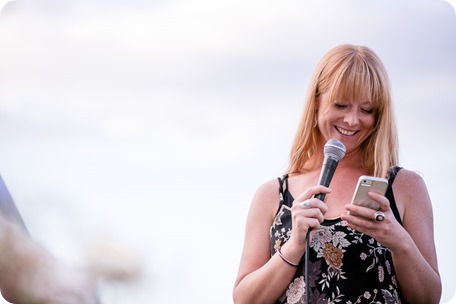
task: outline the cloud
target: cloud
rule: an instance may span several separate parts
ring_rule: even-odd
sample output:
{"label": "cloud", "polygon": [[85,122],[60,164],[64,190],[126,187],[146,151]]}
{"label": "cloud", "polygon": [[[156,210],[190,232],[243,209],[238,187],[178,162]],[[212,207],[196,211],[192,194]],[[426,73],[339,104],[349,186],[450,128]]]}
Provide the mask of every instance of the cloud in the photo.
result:
{"label": "cloud", "polygon": [[[373,48],[383,60],[390,74],[400,127],[406,166],[421,167],[424,159],[441,147],[443,138],[451,138],[454,127],[454,80],[456,76],[456,19],[450,6],[442,1],[329,1],[231,1],[221,2],[205,0],[157,1],[16,0],[7,5],[0,18],[0,86],[0,140],[2,144],[0,165],[9,180],[20,181],[15,185],[20,198],[35,197],[36,189],[57,189],[61,195],[53,201],[70,201],[82,211],[89,232],[88,218],[103,218],[104,224],[118,228],[118,217],[133,226],[148,224],[137,231],[157,231],[155,223],[179,222],[189,232],[202,210],[191,206],[224,202],[237,222],[242,222],[252,184],[282,172],[287,157],[311,74],[317,62],[328,49],[340,43],[364,44]],[[169,212],[167,203],[170,194],[179,196],[176,201],[186,205],[186,214],[178,214],[170,221],[166,216]],[[437,159],[427,171],[431,189],[444,185],[434,171],[445,167]],[[145,206],[164,212],[151,222],[147,212],[132,212],[128,210],[144,210]],[[35,224],[38,234],[41,205],[37,204],[30,219]],[[229,246],[236,247],[241,240],[232,240]],[[106,210],[117,216],[112,218],[104,216]],[[450,272],[450,267],[443,266],[441,273]],[[33,205],[36,200],[30,199],[23,205]],[[48,196],[40,195],[41,201],[48,201]],[[440,265],[451,265],[445,259]]]}
{"label": "cloud", "polygon": [[456,1],[454,0],[443,0],[446,2],[450,4],[454,10],[456,14]]}
{"label": "cloud", "polygon": [[13,1],[11,0],[0,0],[0,11],[2,11],[5,6],[6,5],[11,2]]}

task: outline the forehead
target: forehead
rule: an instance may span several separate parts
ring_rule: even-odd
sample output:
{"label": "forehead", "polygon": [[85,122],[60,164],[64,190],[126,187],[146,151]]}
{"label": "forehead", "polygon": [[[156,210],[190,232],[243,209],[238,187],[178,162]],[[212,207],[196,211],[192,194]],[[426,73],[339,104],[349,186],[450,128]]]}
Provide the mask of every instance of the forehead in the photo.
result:
{"label": "forehead", "polygon": [[378,106],[379,97],[383,95],[383,90],[382,83],[377,75],[366,64],[362,64],[362,62],[357,62],[357,64],[353,63],[354,64],[341,65],[325,72],[320,80],[319,87],[321,93],[329,93],[329,99],[332,101],[336,100],[343,101],[357,101],[370,102]]}
{"label": "forehead", "polygon": [[355,102],[361,104],[374,104],[373,99],[370,90],[363,88],[353,89],[349,90],[341,88],[331,90],[325,94],[327,101],[332,102]]}
{"label": "forehead", "polygon": [[359,96],[345,96],[341,95],[340,98],[337,94],[333,97],[332,98],[330,92],[328,92],[323,94],[322,93],[321,98],[322,104],[327,106],[332,103],[336,103],[353,104],[373,106],[373,102],[371,100],[370,96],[366,94]]}

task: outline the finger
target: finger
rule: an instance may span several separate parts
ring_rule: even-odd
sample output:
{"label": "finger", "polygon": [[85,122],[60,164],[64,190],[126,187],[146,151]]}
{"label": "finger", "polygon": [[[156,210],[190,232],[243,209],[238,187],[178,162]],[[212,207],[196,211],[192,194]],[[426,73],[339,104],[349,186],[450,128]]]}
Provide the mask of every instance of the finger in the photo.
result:
{"label": "finger", "polygon": [[367,225],[371,225],[365,219],[358,217],[350,215],[345,215],[341,217],[345,222],[346,220],[348,227],[349,227],[357,231],[362,233],[366,233],[368,230],[370,228],[365,226]]}
{"label": "finger", "polygon": [[370,190],[367,194],[369,195],[367,196],[379,203],[380,207],[379,210],[386,211],[390,209],[390,204],[388,199],[384,196],[375,192],[371,191]]}
{"label": "finger", "polygon": [[295,199],[299,201],[303,201],[306,199],[313,197],[318,194],[322,193],[327,194],[331,193],[331,189],[322,185],[316,185],[318,186],[313,186],[308,188]]}
{"label": "finger", "polygon": [[331,193],[331,189],[322,185],[319,185],[312,188],[312,197],[317,196],[319,194],[326,194],[324,195]]}
{"label": "finger", "polygon": [[318,228],[322,222],[323,220],[324,219],[320,219],[312,218],[309,225],[309,228],[314,229]]}
{"label": "finger", "polygon": [[315,219],[320,223],[322,223],[324,220],[324,214],[320,209],[316,208],[310,208],[312,209],[304,210],[302,213],[303,217],[310,219]]}
{"label": "finger", "polygon": [[301,202],[299,202],[295,200],[293,203],[293,205],[297,205],[302,209],[307,209],[312,208],[311,199],[307,199]]}
{"label": "finger", "polygon": [[303,210],[315,208],[315,209],[319,209],[322,214],[325,214],[327,211],[327,205],[321,201],[315,198],[310,198],[300,202],[296,200],[293,203],[293,208],[298,209],[297,211],[299,211],[299,209],[303,209]]}
{"label": "finger", "polygon": [[354,215],[360,216],[366,218],[371,218],[374,213],[376,210],[367,207],[351,204],[349,204],[345,206],[345,207],[349,214]]}
{"label": "finger", "polygon": [[341,219],[346,221],[352,224],[365,226],[369,227],[373,227],[372,224],[377,224],[385,220],[389,216],[391,216],[391,211],[386,211],[384,212],[379,210],[375,210],[368,208],[354,205],[350,204],[351,205],[346,205],[346,209],[350,212],[343,215],[342,214]]}
{"label": "finger", "polygon": [[299,217],[296,221],[296,225],[297,231],[300,231],[301,229],[306,231],[310,228],[314,229],[319,227],[324,218],[310,217]]}
{"label": "finger", "polygon": [[362,217],[350,214],[346,214],[341,216],[341,219],[347,222],[349,227],[363,233],[368,233],[374,230],[371,229],[375,229],[377,223],[374,221],[365,217]]}

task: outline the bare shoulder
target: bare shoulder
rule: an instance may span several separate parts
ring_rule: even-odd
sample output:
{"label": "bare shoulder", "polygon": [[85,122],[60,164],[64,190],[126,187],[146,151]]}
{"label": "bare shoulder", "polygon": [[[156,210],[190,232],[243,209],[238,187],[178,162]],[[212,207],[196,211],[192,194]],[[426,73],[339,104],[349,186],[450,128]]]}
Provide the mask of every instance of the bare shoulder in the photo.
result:
{"label": "bare shoulder", "polygon": [[254,196],[252,203],[252,208],[266,210],[271,211],[271,216],[273,217],[278,206],[280,198],[280,185],[278,179],[272,179],[259,186]]}
{"label": "bare shoulder", "polygon": [[278,179],[272,179],[259,186],[259,187],[256,192],[256,196],[260,196],[266,198],[275,198],[279,197],[279,189],[280,185]]}
{"label": "bare shoulder", "polygon": [[432,212],[431,200],[424,180],[421,174],[417,172],[405,169],[399,170],[399,172],[394,182],[393,187],[394,194],[399,211],[404,219],[409,218],[411,215],[422,217],[416,213],[422,212],[428,214]]}
{"label": "bare shoulder", "polygon": [[422,175],[417,172],[406,169],[401,169],[398,173],[394,183],[393,188],[395,193],[402,193],[400,194],[408,193],[411,195],[419,195],[423,193],[423,191],[427,193],[426,185]]}

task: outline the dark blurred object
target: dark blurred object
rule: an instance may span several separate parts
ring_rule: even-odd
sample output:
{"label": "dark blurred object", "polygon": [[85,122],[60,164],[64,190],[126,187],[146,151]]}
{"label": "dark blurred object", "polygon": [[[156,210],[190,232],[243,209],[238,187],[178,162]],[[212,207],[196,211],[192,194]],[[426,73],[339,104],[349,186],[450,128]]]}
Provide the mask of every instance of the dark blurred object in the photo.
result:
{"label": "dark blurred object", "polygon": [[96,281],[86,270],[75,268],[62,262],[51,254],[48,250],[33,240],[16,222],[6,218],[0,214],[0,288],[2,296],[9,302],[19,304],[99,304],[96,287]]}
{"label": "dark blurred object", "polygon": [[3,297],[9,302],[19,304],[99,304],[95,279],[86,269],[78,269],[64,263],[55,257],[45,248],[32,239],[18,210],[2,178],[0,178],[0,291]]}
{"label": "dark blurred object", "polygon": [[13,199],[8,190],[1,176],[0,177],[0,213],[6,218],[17,223],[18,225],[22,227],[27,231],[27,229],[21,215],[20,214]]}

